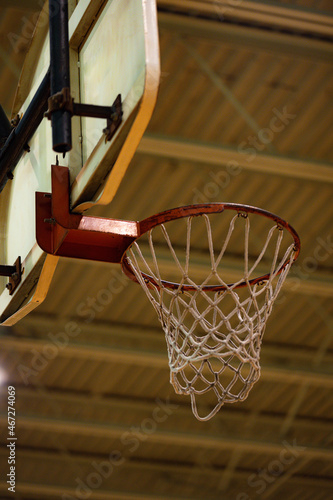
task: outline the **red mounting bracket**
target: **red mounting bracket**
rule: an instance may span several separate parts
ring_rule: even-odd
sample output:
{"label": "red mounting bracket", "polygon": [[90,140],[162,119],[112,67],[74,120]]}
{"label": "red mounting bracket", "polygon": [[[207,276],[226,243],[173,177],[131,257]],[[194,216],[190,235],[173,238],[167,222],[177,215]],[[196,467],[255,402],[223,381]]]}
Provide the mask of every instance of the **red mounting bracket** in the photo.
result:
{"label": "red mounting bracket", "polygon": [[70,212],[70,191],[69,168],[52,164],[52,193],[36,192],[36,239],[39,246],[46,252],[54,255],[114,263],[120,263],[122,255],[128,247],[139,235],[139,223],[132,221],[128,221],[81,215]]}

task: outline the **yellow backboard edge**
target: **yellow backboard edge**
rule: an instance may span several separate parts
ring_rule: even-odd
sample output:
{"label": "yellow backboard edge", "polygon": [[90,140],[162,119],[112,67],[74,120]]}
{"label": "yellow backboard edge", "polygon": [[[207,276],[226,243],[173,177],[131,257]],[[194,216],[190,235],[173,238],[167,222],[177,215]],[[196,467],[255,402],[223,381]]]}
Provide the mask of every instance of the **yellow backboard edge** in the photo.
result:
{"label": "yellow backboard edge", "polygon": [[34,309],[43,302],[47,294],[59,259],[60,258],[52,255],[47,255],[38,281],[33,295],[30,299],[28,303],[26,304],[15,313],[11,315],[0,324],[2,326],[12,326],[20,320]]}

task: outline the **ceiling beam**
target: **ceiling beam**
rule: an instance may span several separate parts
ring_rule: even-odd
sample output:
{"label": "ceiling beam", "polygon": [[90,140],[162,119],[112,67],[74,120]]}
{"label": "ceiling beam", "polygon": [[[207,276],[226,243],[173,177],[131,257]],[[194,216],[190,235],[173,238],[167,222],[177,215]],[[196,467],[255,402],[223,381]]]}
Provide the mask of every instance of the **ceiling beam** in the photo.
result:
{"label": "ceiling beam", "polygon": [[183,12],[187,14],[192,11],[198,16],[202,15],[217,18],[221,21],[231,21],[264,26],[273,29],[279,29],[302,35],[307,34],[320,37],[333,37],[333,18],[329,12],[317,9],[305,8],[294,4],[290,5],[276,1],[258,0],[254,1],[248,0],[243,0],[239,2],[233,2],[229,0],[218,0],[209,2],[201,0],[158,0],[158,8],[168,10],[175,10],[179,12]]}
{"label": "ceiling beam", "polygon": [[[32,404],[38,408],[45,407],[52,413],[56,407],[60,415],[66,416],[66,411],[70,412],[72,407],[76,408],[76,414],[86,415],[89,408],[92,420],[95,412],[107,415],[120,414],[124,412],[131,415],[135,415],[135,419],[144,418],[156,408],[156,401],[150,398],[134,399],[130,397],[104,396],[91,394],[83,395],[75,391],[66,390],[65,392],[45,389],[38,386],[33,388],[15,384],[16,390],[20,396],[20,408],[22,409]],[[325,419],[316,418],[296,417],[292,425],[300,432],[309,434],[330,433],[332,427],[330,422]],[[219,421],[219,427],[232,423],[235,427],[242,429],[251,412],[233,408],[224,407],[215,417],[215,422]],[[283,422],[283,415],[270,413],[259,413],[256,419],[256,424],[260,427],[271,427],[272,434],[277,435],[279,429]],[[177,417],[179,422],[193,420],[192,412],[188,405],[181,404],[177,409]],[[7,392],[7,386],[0,388],[0,394],[4,402]]]}
{"label": "ceiling beam", "polygon": [[[200,465],[164,462],[150,459],[146,460],[132,458],[124,464],[130,474],[134,472],[139,478],[150,472],[156,481],[158,477],[173,477],[178,478],[180,474],[187,480],[197,474],[204,477],[206,481],[219,479],[224,469],[220,467],[210,467],[207,463]],[[17,484],[18,493],[27,494],[40,494],[60,497],[65,494],[70,495],[77,499],[74,487],[63,485],[43,484],[39,482],[26,482],[22,476]],[[63,463],[60,455],[54,452],[35,450],[29,450],[20,446],[20,452],[18,459],[25,463],[31,463],[36,464],[35,470],[38,471],[38,463],[49,463],[48,469],[58,467],[63,469]],[[105,500],[114,498],[118,500],[169,500],[170,497],[162,494],[153,495],[146,492],[139,493],[122,491],[106,491],[103,486],[93,491],[95,500]],[[321,477],[301,475],[288,476],[288,484],[295,487],[299,486],[319,491],[332,490],[332,480]],[[90,467],[92,462],[98,460],[97,455],[81,455],[77,453],[71,453],[72,458],[85,470]],[[233,480],[247,480],[250,474],[258,470],[254,468],[250,470],[234,470]],[[0,491],[7,492],[8,484],[3,480],[0,484]],[[0,460],[7,460],[6,450],[0,450]],[[185,500],[185,497],[176,496],[180,499]],[[186,496],[186,500],[193,500],[193,496],[190,499]],[[176,500],[172,496],[170,500]],[[301,462],[297,459],[297,464]]]}
{"label": "ceiling beam", "polygon": [[239,153],[236,148],[206,143],[167,136],[151,134],[146,134],[142,139],[139,145],[137,152],[143,154],[147,154],[159,157],[168,158],[183,161],[188,161],[220,167],[227,165],[229,161],[246,171],[290,177],[299,179],[329,183],[333,183],[333,165],[329,163],[268,154],[265,154],[257,152],[255,161],[248,161],[248,155]]}
{"label": "ceiling beam", "polygon": [[[70,498],[76,499],[84,497],[77,497],[77,488],[66,487],[55,485],[38,484],[26,482],[20,480],[17,482],[16,489],[17,495],[22,494],[31,496],[33,494],[43,495],[43,498],[49,497],[66,498],[66,494]],[[171,500],[175,500],[174,496],[171,497],[163,494],[151,494],[146,492],[140,493],[127,491],[102,490],[104,488],[94,489],[93,498],[95,500]],[[5,481],[0,481],[0,491],[7,492],[8,490],[8,485]],[[180,500],[192,500],[190,497],[176,497]]]}
{"label": "ceiling beam", "polygon": [[[238,449],[245,452],[258,453],[264,453],[277,456],[286,446],[286,441],[276,442],[278,441],[243,438],[237,435],[231,436],[229,432],[224,434],[213,432],[198,432],[185,430],[179,431],[178,423],[176,418],[173,425],[169,424],[167,429],[157,426],[153,433],[149,434],[149,443],[159,445],[206,448],[214,450]],[[128,432],[130,427],[126,424],[109,422],[105,424],[94,422],[83,422],[79,420],[59,418],[53,418],[42,416],[34,417],[24,414],[21,410],[20,415],[20,431],[37,431],[51,433],[70,434],[82,438],[109,439],[116,439]],[[333,449],[327,447],[313,446],[307,442],[297,448],[297,452],[300,457],[318,460],[333,460]],[[0,412],[0,425],[5,426],[8,420],[8,414]],[[294,446],[292,441],[289,445]]]}
{"label": "ceiling beam", "polygon": [[[132,325],[125,322],[115,322],[99,321],[94,324],[93,331],[94,336],[98,334],[119,347],[138,346],[138,338],[141,346],[151,346],[153,341],[156,350],[164,354],[165,350],[165,339],[160,326]],[[264,341],[262,356],[266,359],[268,365],[271,359],[277,360],[283,364],[283,366],[295,364],[299,366],[320,366],[324,368],[333,366],[333,354],[327,351],[320,359],[320,363],[316,364],[314,362],[317,352],[317,348],[307,348],[293,344],[290,346]],[[21,336],[26,337],[27,330],[33,332],[42,332],[44,337],[46,331],[50,330],[50,321],[52,322],[52,331],[63,331],[65,325],[74,319],[73,317],[51,317],[47,314],[43,314],[38,312],[33,315],[28,315],[24,320],[17,324],[13,329],[17,336]],[[91,325],[87,323],[81,318],[75,318],[75,321],[85,338],[91,333]],[[0,332],[4,334],[8,334],[8,330],[4,327],[0,328]]]}
{"label": "ceiling beam", "polygon": [[166,28],[170,32],[180,35],[185,35],[216,40],[220,42],[225,42],[229,45],[252,47],[263,52],[284,53],[296,57],[316,62],[321,61],[326,61],[331,63],[333,52],[333,44],[329,41],[318,40],[310,37],[300,36],[272,30],[259,28],[252,26],[245,26],[191,16],[187,13],[181,14],[160,11],[158,17],[160,29]]}
{"label": "ceiling beam", "polygon": [[[59,351],[59,357],[68,357],[74,359],[101,361],[112,363],[118,363],[162,369],[168,370],[167,354],[164,349],[157,349],[153,350],[149,344],[145,347],[130,348],[126,346],[122,347],[118,345],[108,345],[98,346],[69,341],[66,347]],[[304,364],[301,367],[294,364],[287,366],[282,362],[279,364],[272,360],[266,362],[264,354],[261,361],[261,380],[268,380],[279,381],[279,383],[291,384],[309,382],[310,386],[315,386],[333,388],[333,382],[332,371],[329,369],[314,369]],[[34,348],[40,353],[49,341],[26,337],[14,337],[10,335],[0,335],[2,351],[31,352]],[[46,366],[53,365],[51,363]]]}

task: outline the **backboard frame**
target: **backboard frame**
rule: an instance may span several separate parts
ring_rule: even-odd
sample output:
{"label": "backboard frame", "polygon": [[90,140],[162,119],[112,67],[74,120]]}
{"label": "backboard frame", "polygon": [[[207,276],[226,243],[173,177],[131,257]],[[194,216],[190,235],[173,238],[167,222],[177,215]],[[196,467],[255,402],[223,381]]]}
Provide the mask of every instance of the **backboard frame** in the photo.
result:
{"label": "backboard frame", "polygon": [[[139,83],[134,85],[132,92],[125,96],[123,126],[116,133],[111,144],[105,142],[103,131],[104,121],[100,127],[100,137],[89,156],[83,165],[73,160],[69,153],[67,161],[71,168],[71,207],[73,211],[80,213],[96,204],[107,204],[111,202],[117,190],[151,117],[156,101],[159,82],[160,68],[156,4],[156,0],[142,0],[144,34],[145,68],[139,76],[143,90],[142,96],[136,95]],[[23,280],[12,297],[5,288],[0,295],[0,321],[2,325],[11,326],[40,304],[45,298],[58,262],[58,257],[45,254],[36,242],[26,255],[17,255],[22,257]],[[69,21],[69,41],[71,57],[71,80],[74,97],[78,102],[79,93],[78,61],[75,57],[88,38],[104,9],[111,4],[116,4],[117,0],[107,2],[99,0],[81,0],[73,11]],[[42,41],[46,35],[45,24],[40,22],[24,65],[13,109],[17,112],[25,109],[37,84],[35,78],[30,76]],[[3,214],[12,196],[10,185],[6,187],[0,198],[0,209]],[[73,144],[80,140],[79,120],[76,116],[73,128]],[[35,190],[49,191],[51,181],[50,178]],[[94,185],[94,174],[97,167],[101,173]],[[112,150],[114,142],[120,144],[115,155]],[[3,239],[6,231],[4,222],[0,228]],[[40,71],[43,65],[40,60],[34,70]],[[50,171],[53,162],[47,162],[46,168]],[[133,110],[129,104],[136,102]],[[111,172],[105,173],[111,164]],[[2,264],[12,264],[11,260]],[[110,106],[113,102],[106,102]],[[45,14],[45,8],[41,11]]]}

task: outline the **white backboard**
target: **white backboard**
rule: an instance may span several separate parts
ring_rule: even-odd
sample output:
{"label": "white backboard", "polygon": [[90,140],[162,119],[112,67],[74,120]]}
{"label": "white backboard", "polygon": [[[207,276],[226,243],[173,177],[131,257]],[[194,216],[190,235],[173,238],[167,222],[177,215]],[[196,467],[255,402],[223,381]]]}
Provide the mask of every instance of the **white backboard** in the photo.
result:
{"label": "white backboard", "polygon": [[[81,212],[95,204],[107,204],[112,200],[116,192],[150,119],[156,100],[160,73],[156,5],[155,0],[110,0],[106,3],[99,0],[80,0],[71,15],[69,22],[71,89],[75,102],[111,106],[118,94],[121,94],[123,105],[123,120],[112,139],[106,143],[103,130],[106,126],[106,120],[100,119],[72,117],[72,151],[59,160],[60,165],[69,166],[71,182],[71,198],[73,210]],[[37,245],[35,237],[35,191],[51,192],[51,165],[56,162],[56,156],[52,149],[51,123],[45,118],[29,143],[30,152],[24,154],[14,171],[14,179],[8,182],[0,195],[0,264],[12,266],[19,255],[24,270],[21,283],[12,296],[5,287],[8,278],[0,278],[0,324],[12,325],[38,305],[45,298],[58,258],[44,253]],[[49,44],[46,12],[42,11],[31,46],[24,65],[13,110],[20,114],[24,113],[49,67]]]}

